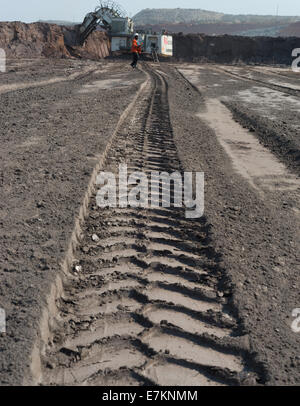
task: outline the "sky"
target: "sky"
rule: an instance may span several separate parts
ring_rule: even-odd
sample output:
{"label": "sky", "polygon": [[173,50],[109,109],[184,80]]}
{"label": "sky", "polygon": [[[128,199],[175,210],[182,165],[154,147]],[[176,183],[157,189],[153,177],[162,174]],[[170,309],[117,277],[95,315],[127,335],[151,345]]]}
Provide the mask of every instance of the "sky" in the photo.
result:
{"label": "sky", "polygon": [[[279,15],[285,15],[300,16],[300,0],[244,0],[243,2],[240,0],[166,0],[153,0],[149,1],[141,0],[116,0],[127,12],[130,17],[145,8],[174,8],[178,7],[185,8],[199,8],[211,11],[215,11],[233,14],[247,14],[276,15],[277,6],[279,10]],[[33,22],[41,19],[46,20],[64,20],[76,22],[81,22],[86,14],[94,9],[98,4],[100,0],[25,0],[0,0],[0,21],[14,21]]]}

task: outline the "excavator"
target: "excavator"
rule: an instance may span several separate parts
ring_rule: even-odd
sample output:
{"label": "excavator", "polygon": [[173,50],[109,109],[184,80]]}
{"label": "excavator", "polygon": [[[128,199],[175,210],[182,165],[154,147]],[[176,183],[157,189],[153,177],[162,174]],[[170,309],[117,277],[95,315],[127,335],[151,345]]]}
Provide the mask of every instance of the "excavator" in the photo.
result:
{"label": "excavator", "polygon": [[[109,0],[108,1],[100,3],[100,6],[96,7],[95,11],[87,14],[83,22],[79,27],[79,40],[82,46],[90,34],[99,27],[106,30],[111,40],[111,52],[122,51],[128,52],[130,50],[132,41],[134,34],[134,23],[132,19],[126,16],[126,14],[121,7],[116,3]],[[142,46],[142,51],[153,56],[158,60],[158,55],[173,56],[173,40],[172,36],[163,34],[139,33],[139,40]]]}
{"label": "excavator", "polygon": [[122,36],[133,36],[134,27],[132,19],[125,17],[125,13],[120,6],[116,3],[109,1],[107,2],[102,2],[100,6],[96,7],[95,11],[87,14],[83,22],[79,28],[80,41],[83,44],[90,34],[99,27],[105,29],[110,35],[114,34],[118,34]]}

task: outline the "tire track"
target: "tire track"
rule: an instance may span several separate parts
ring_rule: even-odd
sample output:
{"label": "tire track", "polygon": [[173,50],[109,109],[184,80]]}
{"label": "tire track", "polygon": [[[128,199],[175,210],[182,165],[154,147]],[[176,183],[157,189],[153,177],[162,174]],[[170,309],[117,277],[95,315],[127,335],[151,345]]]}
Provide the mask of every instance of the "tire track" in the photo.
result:
{"label": "tire track", "polygon": [[[249,369],[245,359],[250,355],[242,346],[242,338],[237,335],[237,322],[230,312],[225,293],[220,290],[223,274],[218,265],[218,257],[211,245],[208,225],[204,219],[191,221],[186,219],[184,209],[174,208],[140,209],[101,209],[96,206],[95,196],[90,202],[89,215],[83,228],[84,232],[71,275],[65,286],[65,292],[59,303],[59,314],[43,362],[44,367],[42,385],[234,385],[257,382],[258,376]],[[105,171],[117,172],[119,163],[128,163],[129,174],[137,170],[146,172],[166,170],[170,172],[182,170],[173,139],[169,115],[167,83],[161,75],[145,64],[145,69],[151,80],[138,100],[134,114],[120,129],[106,159]]]}
{"label": "tire track", "polygon": [[273,90],[283,93],[298,97],[300,96],[300,90],[294,89],[290,87],[282,85],[269,83],[261,79],[257,79],[232,71],[230,71],[225,68],[218,67],[214,66],[213,69],[218,72],[227,74],[229,76],[237,78],[244,81],[253,82]]}
{"label": "tire track", "polygon": [[59,83],[77,81],[84,79],[98,71],[97,66],[86,68],[83,72],[80,70],[71,74],[67,77],[62,77],[58,76],[45,80],[34,82],[17,83],[2,85],[0,87],[0,94],[4,94],[21,90],[25,90],[35,88],[48,86],[55,85]]}

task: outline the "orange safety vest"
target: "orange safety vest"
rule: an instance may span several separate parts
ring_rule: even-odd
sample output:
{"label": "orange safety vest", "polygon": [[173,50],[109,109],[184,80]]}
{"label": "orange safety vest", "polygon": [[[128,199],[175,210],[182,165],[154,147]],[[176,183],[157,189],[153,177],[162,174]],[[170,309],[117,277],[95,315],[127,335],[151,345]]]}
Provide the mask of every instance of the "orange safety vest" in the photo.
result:
{"label": "orange safety vest", "polygon": [[137,53],[141,54],[141,48],[138,44],[136,39],[134,39],[132,44],[131,51],[133,53]]}

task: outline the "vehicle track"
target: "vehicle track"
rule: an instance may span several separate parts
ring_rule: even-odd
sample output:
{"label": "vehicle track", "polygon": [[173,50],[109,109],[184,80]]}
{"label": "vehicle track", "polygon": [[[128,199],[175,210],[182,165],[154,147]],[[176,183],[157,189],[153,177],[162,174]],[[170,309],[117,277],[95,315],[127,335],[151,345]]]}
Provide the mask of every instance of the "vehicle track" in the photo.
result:
{"label": "vehicle track", "polygon": [[248,76],[231,71],[228,70],[224,68],[214,66],[213,69],[218,72],[224,73],[232,77],[234,77],[245,81],[257,83],[258,84],[271,89],[277,91],[298,97],[300,97],[300,90],[294,89],[290,87],[282,85],[280,85],[269,83],[263,80],[252,78]]}
{"label": "vehicle track", "polygon": [[[198,221],[186,219],[184,209],[174,208],[140,209],[124,208],[114,208],[101,209],[96,206],[96,194],[90,201],[88,217],[83,227],[83,237],[75,255],[76,261],[64,288],[64,296],[58,301],[59,315],[43,360],[43,385],[233,385],[256,383],[259,377],[248,364],[250,355],[244,343],[244,337],[239,336],[239,325],[230,310],[227,297],[231,292],[221,290],[224,273],[218,264],[219,257],[211,245],[209,226],[204,218]],[[127,120],[119,131],[107,156],[104,170],[117,173],[119,163],[128,163],[129,174],[137,170],[146,172],[182,170],[173,139],[169,113],[167,84],[163,76],[145,64],[144,69],[151,79],[136,103],[135,114]]]}
{"label": "vehicle track", "polygon": [[21,90],[25,90],[35,88],[48,86],[55,85],[59,83],[63,83],[82,80],[97,72],[97,67],[92,67],[84,70],[83,72],[80,70],[71,74],[67,77],[53,77],[47,80],[38,81],[38,82],[17,83],[1,85],[0,88],[0,94],[4,94]]}

